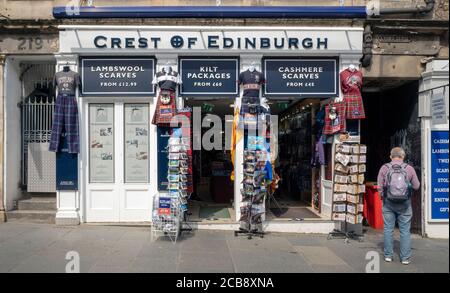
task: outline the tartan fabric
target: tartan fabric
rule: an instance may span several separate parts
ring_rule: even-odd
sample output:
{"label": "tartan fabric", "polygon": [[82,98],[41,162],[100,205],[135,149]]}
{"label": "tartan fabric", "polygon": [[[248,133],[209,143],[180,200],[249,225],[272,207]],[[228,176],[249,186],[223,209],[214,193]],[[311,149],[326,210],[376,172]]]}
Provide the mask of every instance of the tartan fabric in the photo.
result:
{"label": "tartan fabric", "polygon": [[346,118],[349,119],[363,119],[365,118],[365,114],[364,107],[362,99],[360,95],[344,95],[344,101],[346,104]]}
{"label": "tartan fabric", "polygon": [[71,95],[60,94],[57,98],[53,116],[53,121],[50,145],[49,146],[49,151],[55,152],[59,152],[61,147],[61,137],[64,131],[67,139],[69,153],[79,153],[79,140],[78,117],[78,111],[77,102],[75,96]]}
{"label": "tartan fabric", "polygon": [[[336,103],[327,105],[325,108],[325,125],[323,130],[323,134],[330,135],[330,134],[334,134],[340,132],[344,132],[346,129],[346,103],[344,102],[339,102],[341,103]],[[332,120],[329,118],[329,114],[330,108],[332,106],[336,107],[337,117],[336,119]]]}
{"label": "tartan fabric", "polygon": [[175,93],[172,91],[167,91],[165,92],[169,92],[170,100],[170,101],[167,105],[163,104],[161,100],[162,95],[161,91],[160,93],[156,107],[155,112],[153,116],[152,123],[153,124],[161,126],[166,126],[170,127],[170,123],[173,116],[177,114],[176,108],[175,97]]}

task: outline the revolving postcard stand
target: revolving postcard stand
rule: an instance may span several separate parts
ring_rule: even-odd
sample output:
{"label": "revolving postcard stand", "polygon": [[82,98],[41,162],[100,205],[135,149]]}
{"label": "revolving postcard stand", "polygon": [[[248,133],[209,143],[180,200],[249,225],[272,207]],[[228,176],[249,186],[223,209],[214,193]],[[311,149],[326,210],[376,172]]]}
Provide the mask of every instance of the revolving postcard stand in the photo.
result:
{"label": "revolving postcard stand", "polygon": [[188,188],[189,180],[189,163],[190,157],[188,153],[190,146],[189,139],[177,136],[177,127],[169,139],[168,146],[168,194],[155,196],[153,208],[152,242],[159,236],[168,236],[172,242],[176,242],[182,231],[191,231],[191,228],[182,228],[183,222],[187,222],[187,215],[188,205],[187,200],[189,196]]}
{"label": "revolving postcard stand", "polygon": [[367,146],[355,143],[341,143],[336,145],[334,158],[335,162],[334,167],[335,172],[333,186],[332,220],[340,222],[341,229],[335,229],[328,234],[328,239],[338,238],[343,239],[346,243],[350,239],[354,239],[363,242],[362,222],[363,218],[362,212],[364,207],[363,202],[363,195],[365,191],[364,176],[366,169],[366,158]]}
{"label": "revolving postcard stand", "polygon": [[235,231],[235,236],[242,235],[246,235],[250,239],[254,236],[264,238],[264,233],[262,227],[262,216],[265,212],[264,207],[264,203],[267,193],[266,183],[267,167],[267,163],[269,159],[269,153],[266,147],[266,135],[249,135],[248,128],[244,132],[244,159],[243,163],[244,171],[243,189],[241,190],[242,200],[242,204],[240,208],[241,214],[239,221],[240,225],[239,230]]}

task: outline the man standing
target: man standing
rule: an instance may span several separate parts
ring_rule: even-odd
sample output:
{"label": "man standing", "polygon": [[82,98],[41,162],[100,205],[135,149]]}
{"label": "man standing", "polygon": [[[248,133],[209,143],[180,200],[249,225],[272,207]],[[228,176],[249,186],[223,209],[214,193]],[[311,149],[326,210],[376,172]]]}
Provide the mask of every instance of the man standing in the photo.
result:
{"label": "man standing", "polygon": [[410,231],[412,215],[411,199],[412,189],[417,190],[421,186],[414,168],[404,162],[405,154],[404,150],[398,146],[392,149],[390,154],[391,162],[382,166],[378,175],[378,188],[383,201],[383,206],[382,210],[384,222],[384,256],[386,262],[392,262],[393,258],[393,234],[396,222],[397,220],[400,232],[400,257],[402,264],[409,265],[411,256],[411,246]]}

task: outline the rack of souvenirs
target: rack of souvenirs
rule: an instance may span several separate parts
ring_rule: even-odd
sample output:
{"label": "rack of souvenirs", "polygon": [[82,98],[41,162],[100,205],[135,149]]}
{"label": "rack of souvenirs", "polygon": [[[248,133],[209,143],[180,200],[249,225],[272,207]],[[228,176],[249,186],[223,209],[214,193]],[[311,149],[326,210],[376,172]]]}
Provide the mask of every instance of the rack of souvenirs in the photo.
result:
{"label": "rack of souvenirs", "polygon": [[[365,192],[365,179],[367,146],[356,143],[340,143],[335,146],[334,162],[335,160],[334,168],[335,172],[333,180],[332,220],[338,221],[344,223],[342,232],[349,236],[349,226],[346,224],[357,225],[362,225],[363,215],[363,196]],[[361,236],[353,231],[354,236]]]}
{"label": "rack of souvenirs", "polygon": [[266,163],[270,160],[270,153],[266,148],[266,137],[262,136],[251,136],[251,135],[246,138],[247,142],[244,152],[244,168],[243,189],[241,190],[242,202],[240,209],[241,215],[239,220],[240,224],[240,228],[234,235],[243,234],[247,235],[249,239],[253,236],[263,237],[264,233],[262,230],[262,217],[265,212],[264,203],[267,193],[266,184],[266,180],[270,166]]}
{"label": "rack of souvenirs", "polygon": [[181,137],[181,128],[176,128],[169,139],[168,144],[168,194],[160,195],[155,197],[153,212],[153,217],[152,238],[161,235],[167,236],[175,243],[182,230],[182,224],[185,219],[188,208],[188,199],[191,193],[189,191],[190,172],[189,167],[191,159],[188,153],[190,149],[190,138]]}

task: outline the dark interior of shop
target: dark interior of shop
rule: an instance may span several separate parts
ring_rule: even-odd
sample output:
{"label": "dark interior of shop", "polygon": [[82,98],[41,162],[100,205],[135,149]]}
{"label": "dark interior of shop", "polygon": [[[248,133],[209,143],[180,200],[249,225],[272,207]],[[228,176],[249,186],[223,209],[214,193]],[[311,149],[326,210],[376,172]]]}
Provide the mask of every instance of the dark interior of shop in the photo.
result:
{"label": "dark interior of shop", "polygon": [[[405,150],[406,154],[405,161],[414,167],[419,178],[421,178],[421,140],[420,123],[418,117],[418,89],[419,85],[418,81],[408,81],[399,86],[389,89],[373,91],[363,92],[363,97],[366,114],[366,118],[361,121],[361,142],[368,145],[366,182],[376,182],[378,171],[383,164],[389,162],[389,152],[392,147],[399,146]],[[417,233],[421,230],[421,200],[420,191],[416,191],[412,197],[413,203],[413,209],[412,230]]]}
{"label": "dark interior of shop", "polygon": [[275,218],[285,218],[294,219],[315,218],[319,217],[309,210],[314,201],[317,212],[319,210],[318,193],[319,189],[315,183],[317,182],[319,169],[311,165],[311,160],[313,152],[313,147],[316,140],[317,129],[315,129],[315,114],[320,107],[320,99],[307,99],[290,101],[284,100],[271,100],[269,102],[272,115],[278,115],[278,155],[275,161],[275,172],[280,179],[278,186],[273,195],[273,200],[269,202],[268,208]]}
{"label": "dark interior of shop", "polygon": [[[233,168],[228,142],[225,132],[221,131],[222,138],[221,143],[222,150],[212,149],[210,150],[204,147],[203,142],[201,150],[193,150],[193,167],[194,193],[191,199],[192,220],[196,219],[201,220],[205,219],[212,220],[228,220],[232,218],[234,214],[232,204],[234,200],[234,183],[230,178]],[[222,125],[221,129],[225,130],[225,124],[231,125],[234,107],[233,100],[224,98],[210,100],[186,100],[185,105],[191,107],[199,107],[201,111],[203,125],[201,129],[201,138],[208,137],[208,133],[214,125],[215,119],[210,115],[215,115],[219,117]]]}

